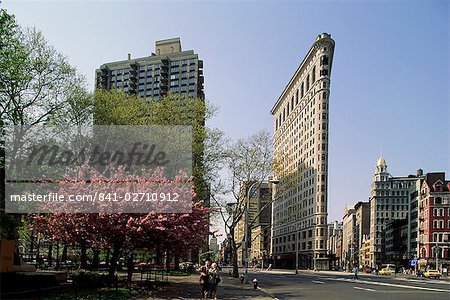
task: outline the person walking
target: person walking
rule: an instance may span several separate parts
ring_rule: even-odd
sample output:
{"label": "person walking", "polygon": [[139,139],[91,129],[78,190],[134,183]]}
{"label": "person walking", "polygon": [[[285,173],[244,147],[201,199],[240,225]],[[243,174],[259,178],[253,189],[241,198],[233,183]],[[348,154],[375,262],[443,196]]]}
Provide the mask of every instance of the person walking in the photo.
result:
{"label": "person walking", "polygon": [[199,269],[200,277],[199,281],[201,286],[201,298],[207,298],[209,293],[209,275],[210,261],[206,261],[205,263],[201,265]]}
{"label": "person walking", "polygon": [[354,279],[357,280],[358,280],[358,268],[355,266],[353,270],[354,275]]}
{"label": "person walking", "polygon": [[217,288],[219,283],[221,282],[220,273],[217,267],[217,263],[213,263],[210,269],[208,274],[209,276],[209,296],[214,299],[217,299]]}

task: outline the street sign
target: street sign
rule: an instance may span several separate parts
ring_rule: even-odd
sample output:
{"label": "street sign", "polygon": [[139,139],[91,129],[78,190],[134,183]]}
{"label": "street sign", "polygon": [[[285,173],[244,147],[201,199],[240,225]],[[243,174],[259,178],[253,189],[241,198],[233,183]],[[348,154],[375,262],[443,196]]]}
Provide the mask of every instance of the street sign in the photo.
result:
{"label": "street sign", "polygon": [[417,265],[417,260],[415,259],[411,260],[410,261],[410,266],[414,266],[413,267]]}

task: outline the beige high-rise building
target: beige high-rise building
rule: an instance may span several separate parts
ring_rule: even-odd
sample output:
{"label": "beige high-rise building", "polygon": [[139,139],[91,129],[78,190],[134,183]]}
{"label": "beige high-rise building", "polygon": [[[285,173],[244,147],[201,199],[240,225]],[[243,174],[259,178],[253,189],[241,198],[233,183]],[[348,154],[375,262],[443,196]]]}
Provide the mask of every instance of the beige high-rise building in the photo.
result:
{"label": "beige high-rise building", "polygon": [[275,267],[294,267],[298,250],[299,268],[309,268],[328,269],[327,246],[327,208],[328,164],[328,132],[330,85],[330,79],[335,43],[330,34],[324,33],[319,35],[271,110],[274,120],[274,156],[275,162],[274,175],[281,181],[274,187],[272,256]]}
{"label": "beige high-rise building", "polygon": [[389,174],[387,170],[387,164],[384,158],[380,157],[377,162],[371,187],[370,206],[370,267],[375,268],[386,262],[385,250],[386,236],[386,226],[390,221],[407,219],[410,209],[410,194],[411,190],[422,176],[418,174],[400,177],[394,177]]}

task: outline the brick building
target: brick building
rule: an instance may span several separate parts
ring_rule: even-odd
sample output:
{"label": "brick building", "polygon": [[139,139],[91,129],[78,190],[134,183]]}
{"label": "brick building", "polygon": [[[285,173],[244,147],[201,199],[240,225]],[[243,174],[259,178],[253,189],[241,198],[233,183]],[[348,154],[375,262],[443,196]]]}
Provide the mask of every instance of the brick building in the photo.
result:
{"label": "brick building", "polygon": [[445,180],[445,172],[428,173],[422,183],[419,195],[419,242],[417,255],[422,266],[427,265],[436,268],[436,261],[439,268],[448,267],[449,263],[449,252],[450,222],[450,181]]}

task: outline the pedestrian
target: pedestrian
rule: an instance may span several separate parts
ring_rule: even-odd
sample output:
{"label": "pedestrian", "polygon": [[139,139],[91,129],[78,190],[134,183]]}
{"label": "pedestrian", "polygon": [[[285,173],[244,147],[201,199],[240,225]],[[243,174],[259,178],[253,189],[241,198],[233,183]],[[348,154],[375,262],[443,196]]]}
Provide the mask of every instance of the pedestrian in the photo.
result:
{"label": "pedestrian", "polygon": [[204,262],[206,263],[202,263],[199,269],[200,277],[199,281],[201,285],[201,298],[206,298],[208,297],[209,289],[209,266],[210,262],[208,261]]}
{"label": "pedestrian", "polygon": [[354,279],[357,280],[358,280],[358,268],[356,267],[354,267],[353,271],[354,275]]}
{"label": "pedestrian", "polygon": [[209,296],[214,299],[217,299],[217,288],[219,283],[221,282],[220,273],[217,267],[217,265],[216,263],[212,263],[211,267],[208,274],[209,276],[209,281],[208,279],[209,285]]}

